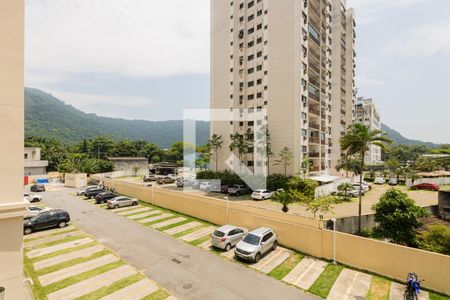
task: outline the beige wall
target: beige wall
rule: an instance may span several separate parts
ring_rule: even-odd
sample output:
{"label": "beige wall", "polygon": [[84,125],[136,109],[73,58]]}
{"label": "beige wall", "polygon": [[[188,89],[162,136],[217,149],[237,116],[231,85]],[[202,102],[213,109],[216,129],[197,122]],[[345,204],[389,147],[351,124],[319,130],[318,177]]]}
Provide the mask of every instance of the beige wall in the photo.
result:
{"label": "beige wall", "polygon": [[65,186],[77,188],[82,187],[87,185],[87,173],[73,174],[68,173],[64,175],[65,182]]}
{"label": "beige wall", "polygon": [[[450,270],[450,256],[446,256],[378,241],[341,233],[337,233],[337,260],[342,263],[359,269],[366,270],[385,276],[403,281],[407,273],[411,271],[417,272],[425,281],[424,286],[450,295],[450,285],[448,285],[448,270]],[[333,232],[322,228],[322,221],[251,207],[229,202],[229,223],[252,229],[261,226],[270,226],[278,233],[280,243],[285,246],[317,257],[331,260],[333,256]],[[118,193],[130,196],[158,206],[182,213],[219,225],[226,224],[226,202],[222,200],[158,188],[154,188],[152,199],[152,188],[114,180],[114,187]],[[111,186],[111,180],[105,178],[103,183],[107,186]]]}
{"label": "beige wall", "polygon": [[5,146],[0,147],[0,155],[2,162],[0,169],[0,181],[2,185],[0,203],[0,285],[6,288],[5,299],[24,299],[22,255],[23,216],[25,212],[25,204],[23,200],[24,141],[24,104],[23,100],[24,94],[23,72],[24,66],[24,5],[23,0],[0,0],[0,139]]}

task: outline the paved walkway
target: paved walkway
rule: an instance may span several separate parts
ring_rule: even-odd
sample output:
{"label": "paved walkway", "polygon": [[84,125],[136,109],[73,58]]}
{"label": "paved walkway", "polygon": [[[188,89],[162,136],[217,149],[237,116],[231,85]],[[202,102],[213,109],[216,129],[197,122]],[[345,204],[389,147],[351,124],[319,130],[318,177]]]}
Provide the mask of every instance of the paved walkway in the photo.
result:
{"label": "paved walkway", "polygon": [[283,279],[285,281],[301,288],[307,291],[318,278],[323,271],[327,264],[326,262],[310,257],[306,257],[301,260],[299,264],[291,270],[291,272],[286,275]]}
{"label": "paved walkway", "polygon": [[344,269],[340,274],[337,280],[333,286],[331,290],[327,299],[332,300],[343,300],[364,299],[367,295],[371,284],[372,276],[363,273],[348,269]]}
{"label": "paved walkway", "polygon": [[[100,299],[96,296],[88,294],[102,289],[103,299],[140,299],[148,296],[160,290],[157,284],[146,278],[143,274],[139,274],[137,270],[121,261],[119,257],[115,255],[80,230],[70,232],[81,236],[77,240],[66,242],[75,235],[69,235],[66,230],[56,229],[42,231],[28,236],[24,239],[26,260],[30,260],[31,264],[27,270],[28,274],[37,280],[41,287],[49,288],[50,292],[46,295],[49,300],[67,300],[89,295],[89,299]],[[132,281],[123,283],[115,288],[114,283],[121,281],[123,278]],[[138,276],[137,280],[131,280],[131,276]],[[66,282],[74,282],[67,286]],[[72,225],[69,230],[75,230]],[[51,256],[57,252],[60,255]]]}

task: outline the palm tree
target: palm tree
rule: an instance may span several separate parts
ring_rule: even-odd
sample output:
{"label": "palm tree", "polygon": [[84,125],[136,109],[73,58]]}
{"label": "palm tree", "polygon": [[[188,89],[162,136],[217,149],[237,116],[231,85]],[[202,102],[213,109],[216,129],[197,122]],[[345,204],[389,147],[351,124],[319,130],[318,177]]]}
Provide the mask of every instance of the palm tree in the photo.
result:
{"label": "palm tree", "polygon": [[288,147],[284,147],[280,152],[279,155],[280,159],[276,160],[275,161],[275,165],[280,165],[284,166],[284,175],[286,178],[287,172],[287,166],[290,166],[294,157],[294,156],[292,152]]}
{"label": "palm tree", "polygon": [[254,148],[255,144],[254,143],[254,134],[251,128],[248,128],[244,135],[244,140],[246,149],[245,154],[250,154],[252,155],[253,167],[253,171],[254,171],[255,157]]}
{"label": "palm tree", "polygon": [[216,173],[218,170],[218,151],[222,146],[223,142],[222,137],[221,135],[213,134],[209,140],[208,142],[211,150],[214,152]]}
{"label": "palm tree", "polygon": [[386,136],[382,130],[372,130],[368,127],[362,124],[352,124],[348,129],[346,134],[342,137],[340,141],[341,147],[342,152],[347,156],[356,155],[360,155],[360,167],[361,165],[360,183],[358,219],[358,231],[361,232],[361,224],[362,202],[362,185],[365,153],[370,150],[369,149],[372,144],[378,146],[383,150],[386,148],[386,144],[392,143],[392,140]]}
{"label": "palm tree", "polygon": [[229,146],[230,151],[231,151],[235,152],[237,149],[239,160],[242,161],[242,156],[246,153],[247,147],[246,143],[244,139],[243,135],[239,134],[240,133],[236,133],[232,135],[231,136],[231,142]]}
{"label": "palm tree", "polygon": [[290,192],[286,191],[281,191],[276,193],[272,196],[272,200],[281,204],[282,204],[282,211],[286,213],[290,210],[289,209],[288,205],[289,205],[297,201]]}

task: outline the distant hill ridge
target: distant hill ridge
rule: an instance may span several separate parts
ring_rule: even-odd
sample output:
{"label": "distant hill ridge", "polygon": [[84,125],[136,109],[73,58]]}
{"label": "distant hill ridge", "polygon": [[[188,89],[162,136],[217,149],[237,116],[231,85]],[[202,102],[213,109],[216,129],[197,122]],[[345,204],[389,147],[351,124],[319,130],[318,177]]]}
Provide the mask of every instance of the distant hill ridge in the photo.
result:
{"label": "distant hill ridge", "polygon": [[[128,120],[119,118],[102,117],[95,114],[89,114],[81,111],[49,94],[37,89],[29,88],[25,88],[25,134],[28,136],[51,137],[56,138],[67,143],[73,143],[81,141],[88,138],[94,138],[101,135],[109,137],[115,140],[129,139],[132,140],[145,140],[153,142],[163,148],[167,148],[172,144],[183,139],[183,122],[179,120],[167,121]],[[197,121],[197,144],[202,144],[206,143],[209,137],[209,122],[201,121]]]}
{"label": "distant hill ridge", "polygon": [[[27,136],[52,137],[67,143],[75,143],[87,138],[94,138],[100,135],[106,136],[116,140],[126,139],[135,140],[145,140],[153,142],[163,148],[167,148],[176,141],[181,141],[183,137],[183,120],[161,121],[129,120],[118,118],[103,117],[83,112],[49,94],[37,89],[29,88],[25,88],[25,132]],[[397,144],[416,145],[425,145],[429,147],[437,147],[438,145],[417,140],[408,139],[386,125],[382,123],[382,128]],[[197,121],[197,144],[202,144],[206,143],[209,137],[209,122],[201,121]]]}

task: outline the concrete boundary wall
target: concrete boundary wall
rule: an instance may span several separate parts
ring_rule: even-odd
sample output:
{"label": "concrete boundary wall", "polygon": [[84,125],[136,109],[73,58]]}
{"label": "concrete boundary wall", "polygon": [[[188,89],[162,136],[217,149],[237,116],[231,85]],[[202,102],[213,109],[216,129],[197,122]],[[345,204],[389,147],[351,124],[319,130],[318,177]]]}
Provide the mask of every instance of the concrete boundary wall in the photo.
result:
{"label": "concrete boundary wall", "polygon": [[[336,257],[339,262],[361,270],[365,270],[404,282],[408,272],[417,272],[421,278],[425,280],[424,287],[450,295],[449,273],[450,267],[450,256],[429,252],[347,234],[336,232]],[[273,228],[277,233],[280,244],[292,249],[317,257],[332,260],[333,256],[333,232],[322,228],[323,223],[319,220],[251,207],[229,201],[229,223],[251,229],[261,226],[267,226]],[[208,197],[158,188],[153,188],[144,186],[118,181],[111,183],[110,179],[104,178],[104,185],[113,186],[118,193],[137,198],[145,202],[178,212],[219,225],[226,224],[226,201]]]}

